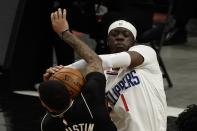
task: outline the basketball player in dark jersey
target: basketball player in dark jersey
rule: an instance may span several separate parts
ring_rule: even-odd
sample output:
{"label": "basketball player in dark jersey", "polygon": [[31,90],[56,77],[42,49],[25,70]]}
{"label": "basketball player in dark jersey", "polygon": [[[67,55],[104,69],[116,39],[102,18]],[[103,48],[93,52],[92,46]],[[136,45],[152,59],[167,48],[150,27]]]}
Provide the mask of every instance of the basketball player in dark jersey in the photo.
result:
{"label": "basketball player in dark jersey", "polygon": [[[69,96],[69,92],[63,84],[57,81],[52,80],[48,80],[40,84],[38,91],[40,100],[42,105],[47,109],[48,113],[44,117],[41,123],[41,127],[42,131],[117,131],[116,127],[111,120],[110,116],[109,116],[107,107],[105,103],[105,91],[106,81],[103,70],[102,65],[102,61],[96,53],[92,50],[84,43],[81,41],[70,32],[68,23],[66,19],[66,10],[57,9],[59,10],[51,14],[51,19],[53,28],[56,33],[68,44],[77,52],[80,57],[84,59],[87,63],[86,69],[84,75],[85,73],[86,82],[82,89],[81,93],[74,100]],[[51,73],[46,71],[45,78],[46,76],[50,77]]]}

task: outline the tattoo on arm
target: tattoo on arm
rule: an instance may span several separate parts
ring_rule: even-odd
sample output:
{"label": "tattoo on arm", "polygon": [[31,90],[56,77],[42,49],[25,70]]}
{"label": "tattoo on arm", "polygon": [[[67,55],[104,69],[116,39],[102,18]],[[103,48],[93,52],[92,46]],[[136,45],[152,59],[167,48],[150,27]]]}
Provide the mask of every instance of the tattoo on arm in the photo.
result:
{"label": "tattoo on arm", "polygon": [[64,41],[72,47],[76,53],[88,63],[87,68],[86,74],[92,72],[96,71],[99,72],[103,73],[102,65],[102,61],[98,55],[86,44],[78,38],[68,31],[63,33],[63,37],[62,37]]}

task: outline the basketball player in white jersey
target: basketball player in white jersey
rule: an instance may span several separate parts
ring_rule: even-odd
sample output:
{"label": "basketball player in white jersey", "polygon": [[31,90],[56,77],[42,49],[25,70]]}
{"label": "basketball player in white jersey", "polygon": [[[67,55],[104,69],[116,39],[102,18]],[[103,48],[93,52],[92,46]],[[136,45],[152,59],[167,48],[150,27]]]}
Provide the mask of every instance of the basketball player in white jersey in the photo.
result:
{"label": "basketball player in white jersey", "polygon": [[[166,103],[166,98],[163,83],[162,73],[159,66],[156,53],[151,47],[143,45],[136,45],[136,41],[137,32],[135,27],[130,23],[126,21],[122,20],[118,20],[111,24],[108,30],[108,34],[107,43],[112,54],[100,55],[103,61],[103,67],[106,69],[105,72],[107,80],[106,91],[106,97],[110,104],[112,108],[111,117],[118,129],[118,131],[166,131],[166,124],[167,120],[166,111],[167,104]],[[71,65],[82,69],[87,64],[82,60],[76,62]],[[51,73],[63,66],[58,66],[48,70],[44,76],[47,78]]]}
{"label": "basketball player in white jersey", "polygon": [[[118,70],[113,68],[109,71],[106,72],[107,80],[107,85],[106,96],[114,105],[112,118],[118,128],[119,131],[166,131],[166,98],[163,83],[162,73],[159,67],[156,54],[154,50],[150,47],[143,45],[135,45],[135,41],[137,32],[134,26],[127,22],[122,20],[120,20],[111,24],[108,31],[108,45],[112,53],[116,53],[126,51],[123,55],[117,54],[120,57],[114,56],[115,60],[122,64]],[[115,61],[113,65],[117,65]]]}

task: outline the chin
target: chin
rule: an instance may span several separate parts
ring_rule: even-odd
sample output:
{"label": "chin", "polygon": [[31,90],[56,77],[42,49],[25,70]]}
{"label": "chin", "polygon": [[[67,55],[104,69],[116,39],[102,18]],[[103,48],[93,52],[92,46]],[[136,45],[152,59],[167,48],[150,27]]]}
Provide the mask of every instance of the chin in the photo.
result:
{"label": "chin", "polygon": [[115,53],[124,52],[122,51],[127,51],[127,49],[123,48],[117,48],[116,50],[115,48],[113,52]]}
{"label": "chin", "polygon": [[126,50],[115,50],[111,53],[117,53],[125,51]]}

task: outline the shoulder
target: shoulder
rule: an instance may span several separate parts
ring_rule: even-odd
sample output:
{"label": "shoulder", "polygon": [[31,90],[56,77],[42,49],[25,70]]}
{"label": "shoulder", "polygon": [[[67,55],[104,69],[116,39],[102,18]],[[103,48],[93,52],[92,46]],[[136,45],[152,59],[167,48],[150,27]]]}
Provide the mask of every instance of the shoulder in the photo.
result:
{"label": "shoulder", "polygon": [[140,51],[138,52],[143,51],[150,51],[155,53],[155,51],[152,47],[145,45],[136,45],[132,47],[128,50],[131,51]]}
{"label": "shoulder", "polygon": [[134,51],[138,53],[144,57],[144,59],[150,59],[148,60],[155,59],[157,58],[157,55],[155,51],[152,47],[145,45],[137,45],[132,47],[128,50],[130,51]]}
{"label": "shoulder", "polygon": [[[82,91],[85,96],[86,97],[91,100],[99,98],[100,99],[99,95],[100,96],[103,96],[103,98],[105,94],[106,80],[105,75],[101,73],[97,72],[91,72],[93,73],[89,73],[86,77],[86,84],[84,86]],[[98,101],[100,101],[99,99]]]}
{"label": "shoulder", "polygon": [[133,51],[139,53],[144,59],[144,63],[143,61],[142,66],[155,67],[157,67],[157,70],[159,65],[158,64],[157,55],[155,51],[152,47],[145,45],[136,45],[132,47],[128,50],[132,52]]}
{"label": "shoulder", "polygon": [[[43,118],[41,122],[41,130],[44,131],[52,131],[57,130],[61,131],[63,128],[64,130],[63,125],[62,119],[56,118],[51,117],[51,116],[48,112]],[[55,125],[57,126],[54,126]]]}
{"label": "shoulder", "polygon": [[92,80],[98,80],[105,81],[106,79],[105,80],[105,75],[103,73],[97,72],[92,72],[86,75],[86,79],[87,81]]}
{"label": "shoulder", "polygon": [[105,89],[106,83],[106,79],[104,74],[99,72],[92,72],[88,74],[87,73],[86,79],[86,83],[84,87],[84,90],[88,91],[86,90],[90,91],[90,90],[94,92],[94,91],[98,89],[98,90],[102,90]]}

